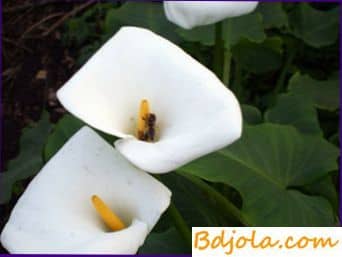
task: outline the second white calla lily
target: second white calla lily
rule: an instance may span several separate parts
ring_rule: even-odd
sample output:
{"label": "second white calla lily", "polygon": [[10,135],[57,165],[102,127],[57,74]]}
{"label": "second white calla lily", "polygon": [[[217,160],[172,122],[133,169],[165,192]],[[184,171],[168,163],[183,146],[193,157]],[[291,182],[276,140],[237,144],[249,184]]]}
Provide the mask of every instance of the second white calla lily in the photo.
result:
{"label": "second white calla lily", "polygon": [[212,24],[218,22],[227,18],[235,17],[250,13],[256,8],[258,2],[254,1],[164,1],[164,10],[167,18],[172,22],[186,29],[190,29],[199,26]]}
{"label": "second white calla lily", "polygon": [[[213,73],[174,44],[148,30],[134,27],[124,27],[103,46],[57,93],[58,98],[67,110],[87,123],[98,129],[121,138],[115,142],[116,149],[135,165],[143,170],[153,173],[164,173],[175,169],[197,158],[228,145],[240,137],[242,129],[242,117],[238,101],[231,91],[227,89]],[[156,116],[156,138],[154,142],[141,141],[136,136],[139,108],[142,99],[147,99],[151,110]]]}
{"label": "second white calla lily", "polygon": [[[84,127],[67,142],[63,147],[46,165],[32,181],[16,205],[12,212],[9,220],[1,234],[1,244],[11,253],[76,254],[80,253],[93,254],[134,254],[143,243],[146,237],[170,203],[171,192],[158,181],[146,173],[134,167],[111,146],[89,128]],[[92,204],[91,199],[94,194],[100,196],[103,200],[122,220],[126,227],[118,231],[108,231]]]}

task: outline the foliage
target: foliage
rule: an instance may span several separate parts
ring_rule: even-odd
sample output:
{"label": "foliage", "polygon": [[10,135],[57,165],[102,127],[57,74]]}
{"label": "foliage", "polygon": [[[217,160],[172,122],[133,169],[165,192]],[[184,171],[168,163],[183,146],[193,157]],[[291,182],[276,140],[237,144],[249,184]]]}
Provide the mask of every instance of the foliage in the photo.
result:
{"label": "foliage", "polygon": [[[254,13],[246,15],[226,20],[223,24],[223,39],[224,37],[226,48],[237,43],[242,39],[247,39],[253,42],[262,42],[265,38],[262,21],[261,15],[257,13]],[[199,42],[206,45],[210,46],[214,45],[215,41],[215,25],[204,26],[195,28],[191,30],[178,29],[178,31],[183,38],[184,39],[191,42]]]}
{"label": "foliage", "polygon": [[143,246],[139,249],[139,253],[142,254],[157,254],[163,252],[170,254],[180,254],[189,253],[188,250],[184,244],[184,242],[180,235],[178,233],[174,228],[171,228],[164,232],[155,233],[151,233],[147,238]]}
{"label": "foliage", "polygon": [[106,22],[107,26],[110,27],[114,24],[119,22],[120,23],[129,26],[137,26],[149,29],[167,38],[172,41],[177,42],[179,37],[175,31],[177,27],[170,22],[165,18],[162,5],[149,2],[145,3],[128,2],[121,7],[122,8],[112,10],[107,13]]}
{"label": "foliage", "polygon": [[52,132],[47,138],[47,142],[44,148],[44,158],[46,162],[66,143],[68,139],[78,131],[84,124],[84,123],[73,116],[68,114],[63,117],[57,124],[54,128]]}
{"label": "foliage", "polygon": [[234,57],[234,60],[236,60],[240,63],[241,67],[253,73],[263,73],[272,71],[277,70],[282,66],[282,62],[283,43],[281,37],[271,37],[266,39],[262,43],[257,43],[245,40],[241,40],[239,43],[232,48],[232,53]]}
{"label": "foliage", "polygon": [[282,3],[278,2],[270,4],[268,3],[264,3],[260,4],[257,11],[262,15],[263,19],[263,25],[265,29],[280,28],[287,27],[288,25],[288,17],[282,6]]}
{"label": "foliage", "polygon": [[309,184],[319,178],[326,176],[328,172],[337,169],[336,159],[339,153],[338,149],[318,136],[308,136],[300,133],[292,127],[265,123],[260,125],[246,128],[240,140],[231,146],[209,155],[181,168],[184,172],[193,174],[211,182],[221,182],[233,186],[241,193],[243,202],[242,212],[249,223],[256,226],[310,226],[314,223],[318,226],[330,226],[334,224],[334,215],[332,209],[327,200],[320,197],[310,197],[292,188]]}
{"label": "foliage", "polygon": [[247,105],[242,105],[241,107],[244,120],[245,123],[248,124],[252,125],[262,123],[263,119],[262,114],[259,109],[253,106]]}
{"label": "foliage", "polygon": [[38,123],[24,129],[20,142],[20,148],[21,150],[19,155],[8,163],[7,168],[5,172],[0,173],[0,204],[3,204],[7,202],[11,199],[13,187],[15,183],[31,177],[37,173],[43,165],[43,161],[42,154],[46,139],[50,131],[51,127],[49,120],[49,116],[45,111]]}
{"label": "foliage", "polygon": [[[260,3],[255,12],[223,21],[223,38],[229,66],[227,85],[239,99],[244,120],[244,130],[241,139],[226,148],[203,157],[179,169],[177,174],[163,175],[161,179],[172,191],[174,202],[189,226],[240,226],[242,221],[226,214],[209,194],[179,174],[195,176],[214,189],[235,207],[250,225],[261,226],[332,226],[337,224],[337,164],[339,141],[338,134],[339,104],[339,88],[338,69],[339,65],[338,32],[339,7],[335,3],[318,6],[308,3]],[[127,2],[117,3],[99,3],[79,16],[70,19],[64,24],[63,43],[73,51],[79,67],[110,37],[125,25],[145,27],[174,42],[209,68],[213,69],[212,53],[215,46],[215,25],[202,26],[189,30],[183,30],[165,19],[161,3],[151,2]],[[35,127],[24,129],[21,141],[20,156],[9,162],[6,173],[0,174],[0,204],[8,202],[16,182],[30,177],[37,173],[43,164],[42,152],[45,162],[49,160],[75,132],[85,124],[71,115],[65,116],[52,128],[46,113]],[[141,249],[140,253],[184,253],[189,250],[184,246],[168,215],[164,215]],[[114,138],[99,132],[108,142],[113,143]]]}
{"label": "foliage", "polygon": [[281,94],[278,98],[276,105],[269,109],[265,114],[265,120],[269,122],[280,124],[289,124],[293,126],[303,133],[308,134],[316,134],[320,135],[322,133],[319,124],[316,110],[311,102],[311,99],[294,95],[285,94]]}
{"label": "foliage", "polygon": [[332,44],[337,40],[337,36],[336,32],[339,27],[339,7],[326,11],[317,10],[312,7],[307,3],[301,3],[298,7],[293,9],[289,14],[289,19],[290,23],[291,31],[295,36],[301,39],[306,43],[314,47],[320,47]]}
{"label": "foliage", "polygon": [[302,75],[296,72],[291,78],[289,82],[289,91],[294,94],[302,98],[312,100],[315,107],[320,109],[324,109],[330,111],[335,111],[339,106],[339,78],[330,78],[326,80],[322,81],[312,79],[309,75]]}

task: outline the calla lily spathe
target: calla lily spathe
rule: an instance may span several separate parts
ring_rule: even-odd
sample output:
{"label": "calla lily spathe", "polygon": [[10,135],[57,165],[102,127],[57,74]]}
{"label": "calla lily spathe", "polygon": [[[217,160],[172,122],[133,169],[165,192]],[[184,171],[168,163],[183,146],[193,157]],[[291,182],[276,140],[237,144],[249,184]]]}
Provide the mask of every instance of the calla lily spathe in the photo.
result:
{"label": "calla lily spathe", "polygon": [[218,22],[227,18],[240,16],[252,12],[256,7],[259,2],[251,1],[164,1],[164,9],[166,16],[168,20],[186,29],[190,29],[198,26],[207,25]]}
{"label": "calla lily spathe", "polygon": [[[134,254],[143,243],[146,237],[170,203],[171,192],[162,184],[146,173],[134,167],[113,148],[88,127],[84,127],[71,138],[56,155],[52,158],[32,181],[13,209],[9,220],[1,234],[1,243],[10,253],[49,253]],[[93,207],[90,200],[93,193],[101,196],[111,208],[120,216],[127,226],[124,230],[113,232],[108,232]]]}
{"label": "calla lily spathe", "polygon": [[[231,91],[227,89],[213,73],[186,53],[176,45],[148,30],[135,27],[123,27],[57,92],[58,98],[67,110],[90,125],[100,130],[121,138],[115,142],[116,149],[135,165],[141,169],[153,173],[164,173],[175,169],[197,158],[228,145],[240,137],[242,128],[242,118],[239,103]],[[139,106],[142,99],[147,99],[150,104],[150,108],[157,117],[156,125],[158,132],[155,142],[147,142],[136,139],[136,131]]]}

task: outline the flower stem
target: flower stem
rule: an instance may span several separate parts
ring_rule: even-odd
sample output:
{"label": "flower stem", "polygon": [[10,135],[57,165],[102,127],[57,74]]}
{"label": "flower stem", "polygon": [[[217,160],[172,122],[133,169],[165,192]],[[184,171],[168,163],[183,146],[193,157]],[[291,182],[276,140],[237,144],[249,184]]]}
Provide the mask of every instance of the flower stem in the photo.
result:
{"label": "flower stem", "polygon": [[223,32],[223,23],[221,22],[219,22],[215,24],[215,43],[214,54],[213,69],[218,78],[221,79],[223,78],[223,67],[224,53],[224,49]]}
{"label": "flower stem", "polygon": [[231,53],[230,49],[225,49],[224,56],[223,73],[223,83],[229,88],[230,73],[231,67]]}
{"label": "flower stem", "polygon": [[240,101],[243,94],[243,88],[241,84],[242,82],[242,72],[240,64],[237,62],[235,62],[234,71],[234,79],[232,87],[233,91]]}
{"label": "flower stem", "polygon": [[295,57],[298,50],[298,47],[288,47],[288,52],[289,50],[288,57],[285,62],[281,73],[276,84],[274,91],[275,94],[278,94],[283,88],[284,90],[284,85],[286,77],[289,71],[289,69]]}
{"label": "flower stem", "polygon": [[247,226],[251,225],[246,221],[246,220],[240,210],[234,205],[225,197],[208,184],[199,178],[184,172],[179,172],[177,173],[186,178],[205,192],[225,211],[230,214],[236,219],[244,225]]}
{"label": "flower stem", "polygon": [[192,235],[190,230],[184,219],[176,207],[172,201],[168,209],[168,213],[173,220],[177,230],[182,236],[188,246],[191,247],[192,243]]}

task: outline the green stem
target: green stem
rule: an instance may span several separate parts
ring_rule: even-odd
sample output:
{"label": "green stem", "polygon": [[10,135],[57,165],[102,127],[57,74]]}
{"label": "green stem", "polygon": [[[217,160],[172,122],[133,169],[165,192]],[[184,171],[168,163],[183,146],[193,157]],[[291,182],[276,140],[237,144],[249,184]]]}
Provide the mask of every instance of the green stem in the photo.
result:
{"label": "green stem", "polygon": [[288,50],[289,52],[287,60],[286,60],[281,73],[276,84],[274,91],[275,94],[279,93],[284,87],[285,80],[290,66],[292,64],[293,60],[294,59],[297,52],[297,47],[288,47]]}
{"label": "green stem", "polygon": [[223,75],[223,68],[224,48],[224,42],[222,37],[223,33],[223,23],[221,22],[219,22],[215,24],[215,42],[214,57],[213,68],[215,73],[219,79],[222,79]]}
{"label": "green stem", "polygon": [[194,184],[204,191],[215,200],[216,203],[225,211],[236,219],[244,225],[247,226],[251,225],[245,220],[245,219],[243,215],[239,209],[234,205],[226,198],[205,182],[197,177],[196,177],[192,175],[181,172],[177,173],[189,180]]}
{"label": "green stem", "polygon": [[184,219],[174,204],[171,201],[170,207],[169,205],[168,213],[171,217],[173,220],[177,230],[181,234],[185,241],[188,246],[191,247],[192,243],[192,236],[191,232]]}
{"label": "green stem", "polygon": [[233,91],[240,101],[243,93],[243,88],[241,84],[242,82],[242,72],[241,67],[238,62],[235,62],[234,73]]}
{"label": "green stem", "polygon": [[230,73],[231,67],[231,59],[232,55],[231,54],[230,49],[226,49],[224,53],[224,57],[223,74],[223,83],[229,88]]}

